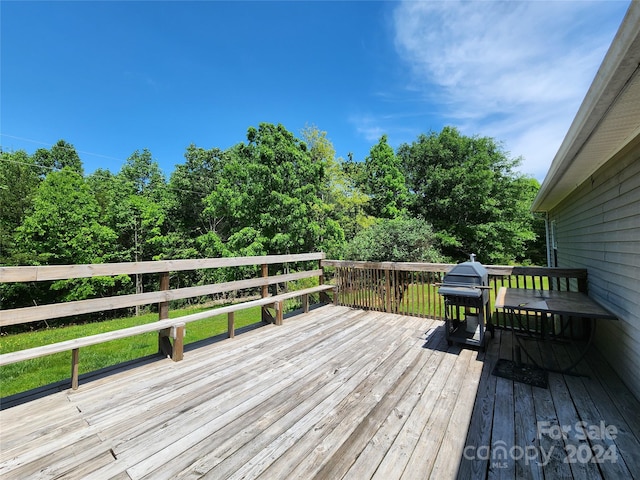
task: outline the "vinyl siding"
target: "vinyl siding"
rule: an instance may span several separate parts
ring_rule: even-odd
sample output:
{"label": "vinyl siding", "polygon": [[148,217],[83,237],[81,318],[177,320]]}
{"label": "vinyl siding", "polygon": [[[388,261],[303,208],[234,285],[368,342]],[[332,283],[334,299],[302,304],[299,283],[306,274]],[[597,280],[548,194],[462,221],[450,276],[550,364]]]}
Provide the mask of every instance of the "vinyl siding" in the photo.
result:
{"label": "vinyl siding", "polygon": [[636,396],[640,399],[640,147],[636,146],[633,151],[625,153],[608,163],[549,213],[549,219],[556,222],[558,257],[558,267],[587,268],[589,294],[619,317],[620,321],[598,320],[596,331],[596,345],[618,372]]}

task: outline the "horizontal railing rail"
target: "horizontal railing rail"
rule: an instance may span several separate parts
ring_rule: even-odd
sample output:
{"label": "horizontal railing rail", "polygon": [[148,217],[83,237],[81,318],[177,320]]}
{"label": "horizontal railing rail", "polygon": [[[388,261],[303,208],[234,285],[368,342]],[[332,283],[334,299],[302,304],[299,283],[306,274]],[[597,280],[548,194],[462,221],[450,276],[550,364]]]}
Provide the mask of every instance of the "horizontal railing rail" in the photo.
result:
{"label": "horizontal railing rail", "polygon": [[19,282],[44,281],[85,278],[104,276],[113,276],[125,274],[145,274],[231,267],[280,264],[298,262],[320,260],[325,258],[325,254],[321,252],[299,254],[256,256],[190,259],[132,262],[74,265],[18,266],[0,267],[0,283]]}
{"label": "horizontal railing rail", "polygon": [[4,310],[0,310],[0,327],[64,317],[159,303],[235,291],[289,282],[308,278],[319,277],[324,274],[320,268],[316,270],[285,274],[199,286],[178,288],[169,290],[161,290],[150,292],[84,300],[77,301]]}

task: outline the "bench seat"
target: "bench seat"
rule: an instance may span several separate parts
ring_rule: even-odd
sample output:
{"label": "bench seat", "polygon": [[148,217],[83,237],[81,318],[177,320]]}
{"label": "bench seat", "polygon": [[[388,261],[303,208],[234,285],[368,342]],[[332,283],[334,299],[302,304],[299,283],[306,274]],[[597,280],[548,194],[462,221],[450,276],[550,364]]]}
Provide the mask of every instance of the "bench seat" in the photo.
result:
{"label": "bench seat", "polygon": [[[179,361],[182,357],[182,351],[184,328],[187,323],[223,314],[229,314],[229,335],[233,337],[233,312],[259,306],[276,308],[276,324],[281,326],[283,315],[283,301],[300,296],[305,297],[305,311],[308,311],[308,295],[334,289],[334,285],[319,285],[317,286],[226,306],[180,317],[155,321],[150,323],[113,331],[22,350],[3,354],[0,355],[0,366],[2,366],[66,351],[72,351],[72,388],[77,388],[78,381],[77,376],[78,352],[79,348],[89,346],[151,332],[164,332],[165,336],[170,336],[174,338],[174,351],[172,358]],[[334,291],[334,304],[336,299]]]}

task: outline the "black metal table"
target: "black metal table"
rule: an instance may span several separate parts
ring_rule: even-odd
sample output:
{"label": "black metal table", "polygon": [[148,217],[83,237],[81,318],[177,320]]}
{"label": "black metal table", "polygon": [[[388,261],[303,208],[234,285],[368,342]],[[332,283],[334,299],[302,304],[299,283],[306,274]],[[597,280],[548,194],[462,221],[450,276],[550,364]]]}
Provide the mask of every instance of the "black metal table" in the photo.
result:
{"label": "black metal table", "polygon": [[[545,323],[554,315],[565,315],[585,319],[590,321],[589,335],[586,344],[578,357],[569,367],[558,370],[547,370],[562,373],[569,373],[583,359],[592,343],[595,332],[595,319],[602,319],[617,320],[617,317],[597,303],[583,292],[574,292],[553,290],[525,289],[501,287],[497,294],[495,307],[503,309],[509,316],[515,333],[513,318],[523,314],[532,313],[541,314],[543,324],[539,333],[542,339],[547,339]],[[515,335],[519,346],[536,366],[540,367],[522,345],[517,335]]]}

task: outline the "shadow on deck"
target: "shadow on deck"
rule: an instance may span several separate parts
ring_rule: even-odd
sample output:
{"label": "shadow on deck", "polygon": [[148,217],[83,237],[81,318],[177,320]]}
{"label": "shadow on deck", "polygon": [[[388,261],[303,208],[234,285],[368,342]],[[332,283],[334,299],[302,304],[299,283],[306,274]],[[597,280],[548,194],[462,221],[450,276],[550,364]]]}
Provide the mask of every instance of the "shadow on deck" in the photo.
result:
{"label": "shadow on deck", "polygon": [[[511,358],[512,334],[498,331],[486,354],[471,349],[447,346],[441,321],[326,306],[286,321],[281,327],[271,325],[190,351],[181,362],[155,358],[103,372],[74,391],[65,389],[1,411],[0,477],[8,478],[255,478],[398,479],[503,477],[508,478],[632,478],[640,469],[640,405],[595,351],[582,365],[590,377],[550,374],[548,390],[491,375],[498,358]],[[551,355],[560,360],[575,353],[567,345],[552,345],[550,352],[531,346],[541,357]]]}

